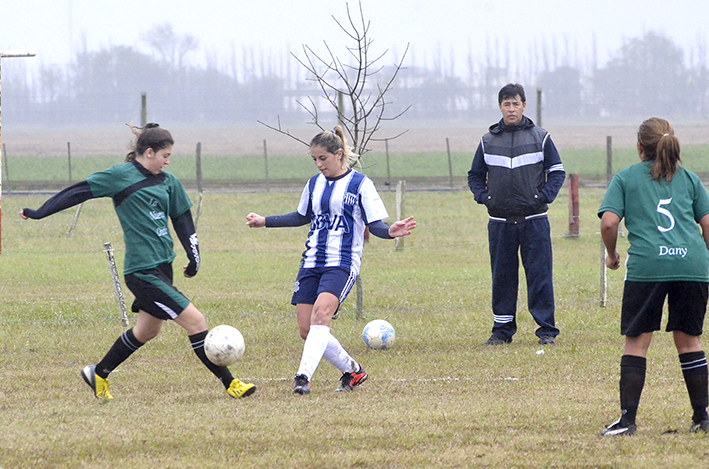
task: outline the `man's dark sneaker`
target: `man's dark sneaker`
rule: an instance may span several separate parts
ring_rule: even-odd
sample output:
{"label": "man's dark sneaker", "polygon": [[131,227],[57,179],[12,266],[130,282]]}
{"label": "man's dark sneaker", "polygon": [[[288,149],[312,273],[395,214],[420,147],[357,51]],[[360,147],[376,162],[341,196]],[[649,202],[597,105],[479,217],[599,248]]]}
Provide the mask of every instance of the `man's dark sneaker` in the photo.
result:
{"label": "man's dark sneaker", "polygon": [[340,386],[336,390],[336,392],[347,391],[352,391],[354,387],[358,386],[364,382],[368,377],[367,373],[364,370],[360,364],[358,371],[352,372],[343,373]]}
{"label": "man's dark sneaker", "polygon": [[293,393],[296,394],[306,395],[310,393],[310,383],[307,376],[300,374],[296,375],[293,381],[294,388],[293,389]]}
{"label": "man's dark sneaker", "polygon": [[541,336],[538,341],[539,344],[544,345],[554,345],[555,343],[555,338],[554,336],[550,336],[546,335],[548,336]]}
{"label": "man's dark sneaker", "polygon": [[690,427],[689,431],[693,433],[700,432],[698,431],[706,432],[704,433],[709,432],[709,419],[705,419],[698,422],[693,422],[693,423]]}
{"label": "man's dark sneaker", "polygon": [[482,344],[488,346],[493,346],[512,343],[513,339],[511,337],[506,339],[502,339],[494,335],[490,335],[492,336]]}
{"label": "man's dark sneaker", "polygon": [[622,418],[618,420],[609,425],[603,430],[602,429],[601,435],[606,436],[614,436],[625,435],[630,436],[635,434],[637,427],[635,424],[629,424],[621,423]]}

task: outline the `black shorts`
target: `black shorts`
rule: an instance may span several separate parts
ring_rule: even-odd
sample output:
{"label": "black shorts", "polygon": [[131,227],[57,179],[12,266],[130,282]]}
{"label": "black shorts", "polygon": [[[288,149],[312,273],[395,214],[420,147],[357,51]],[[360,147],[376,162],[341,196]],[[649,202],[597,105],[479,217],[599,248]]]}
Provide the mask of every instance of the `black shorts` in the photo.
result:
{"label": "black shorts", "polygon": [[157,268],[125,275],[125,281],[127,286],[136,298],[131,307],[132,312],[145,311],[156,318],[164,320],[174,320],[190,304],[190,300],[186,297],[173,286],[173,270],[171,264],[161,264]]}
{"label": "black shorts", "polygon": [[706,311],[709,287],[709,283],[703,282],[680,281],[670,282],[638,282],[626,281],[624,287],[621,320],[621,334],[630,337],[636,337],[643,333],[656,331],[661,329],[661,321],[665,297],[668,301],[668,318],[666,331],[680,331],[692,336],[700,336],[703,331],[703,324]]}
{"label": "black shorts", "polygon": [[356,273],[338,267],[327,267],[323,268],[301,268],[298,273],[295,287],[291,302],[293,305],[302,304],[314,304],[318,296],[324,292],[330,293],[338,298],[340,304],[344,301],[354,285],[356,278]]}

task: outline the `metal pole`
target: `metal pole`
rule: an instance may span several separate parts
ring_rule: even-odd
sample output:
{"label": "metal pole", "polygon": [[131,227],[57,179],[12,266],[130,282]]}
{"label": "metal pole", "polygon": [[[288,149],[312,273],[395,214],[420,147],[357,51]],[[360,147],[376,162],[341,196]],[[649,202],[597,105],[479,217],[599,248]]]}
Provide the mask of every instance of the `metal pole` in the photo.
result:
{"label": "metal pole", "polygon": [[106,242],[104,245],[104,249],[106,254],[115,294],[119,309],[119,314],[123,327],[127,328],[129,324],[129,321],[119,278],[116,263],[113,254],[113,249],[110,242]]}
{"label": "metal pole", "polygon": [[[2,148],[2,135],[1,128],[2,130],[1,119],[1,64],[2,58],[27,57],[33,57],[37,54],[33,52],[13,51],[0,51],[0,148]],[[0,255],[2,252],[2,158],[0,158]]]}

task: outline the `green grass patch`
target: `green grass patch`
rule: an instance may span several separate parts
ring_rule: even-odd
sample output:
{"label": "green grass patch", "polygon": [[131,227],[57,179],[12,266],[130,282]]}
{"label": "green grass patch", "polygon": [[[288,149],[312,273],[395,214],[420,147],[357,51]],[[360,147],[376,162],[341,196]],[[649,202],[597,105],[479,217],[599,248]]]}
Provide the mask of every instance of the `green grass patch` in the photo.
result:
{"label": "green grass patch", "polygon": [[[518,331],[513,344],[496,348],[482,347],[492,325],[486,215],[467,192],[411,192],[406,197],[406,212],[415,216],[419,227],[405,242],[404,251],[394,251],[394,243],[374,238],[366,245],[362,271],[365,318],[356,318],[355,291],[344,304],[341,318],[333,323],[333,333],[371,375],[366,384],[352,393],[334,393],[340,374],[324,360],[313,378],[312,393],[304,398],[290,392],[302,349],[290,296],[307,229],[247,229],[246,213],[275,214],[295,210],[298,194],[206,194],[198,226],[204,266],[195,279],[176,278],[176,285],[204,313],[210,326],[225,323],[239,328],[246,339],[246,354],[232,372],[258,385],[255,396],[233,401],[197,360],[182,329],[172,323],[110,376],[114,400],[105,404],[94,399],[78,374],[82,366],[99,361],[122,330],[102,243],[112,242],[120,269],[123,253],[122,234],[109,200],[87,201],[72,237],[67,237],[76,209],[71,209],[40,221],[22,221],[16,214],[23,207],[37,207],[43,198],[5,197],[0,268],[0,406],[3,424],[0,433],[0,467],[103,467],[422,468],[438,467],[579,468],[701,467],[707,458],[706,435],[688,434],[691,411],[671,336],[659,332],[650,350],[646,387],[640,408],[636,438],[600,438],[599,431],[618,416],[618,372],[623,340],[618,331],[623,271],[610,272],[608,306],[599,307],[600,243],[596,211],[604,192],[600,189],[581,189],[581,237],[568,239],[568,196],[565,187],[550,210],[554,247],[558,342],[539,355],[534,323],[527,311],[523,272],[519,294]],[[389,352],[368,352],[360,338],[365,322],[377,318],[387,319],[397,330],[397,342]],[[395,213],[394,193],[381,193],[390,213]],[[187,260],[178,248],[177,271]],[[624,258],[628,240],[621,238],[619,246]],[[124,287],[127,303],[133,299]]]}

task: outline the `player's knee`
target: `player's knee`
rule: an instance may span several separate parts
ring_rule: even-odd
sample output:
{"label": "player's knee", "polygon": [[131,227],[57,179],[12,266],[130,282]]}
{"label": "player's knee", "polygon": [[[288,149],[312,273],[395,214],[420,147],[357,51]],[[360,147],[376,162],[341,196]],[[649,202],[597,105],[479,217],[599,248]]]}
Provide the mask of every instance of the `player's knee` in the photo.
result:
{"label": "player's knee", "polygon": [[307,327],[300,327],[299,330],[300,335],[303,340],[304,340],[307,338],[309,331],[309,326]]}

